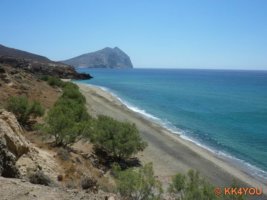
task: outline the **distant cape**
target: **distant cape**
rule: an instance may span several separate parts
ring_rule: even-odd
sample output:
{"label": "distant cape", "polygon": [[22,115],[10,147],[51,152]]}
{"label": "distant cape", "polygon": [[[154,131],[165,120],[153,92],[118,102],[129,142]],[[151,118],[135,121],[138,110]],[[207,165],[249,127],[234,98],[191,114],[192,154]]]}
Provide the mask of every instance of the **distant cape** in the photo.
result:
{"label": "distant cape", "polygon": [[96,68],[133,68],[133,66],[129,56],[120,49],[117,47],[113,48],[107,47],[101,50],[89,53],[83,54],[79,56],[66,60],[60,62],[77,67]]}

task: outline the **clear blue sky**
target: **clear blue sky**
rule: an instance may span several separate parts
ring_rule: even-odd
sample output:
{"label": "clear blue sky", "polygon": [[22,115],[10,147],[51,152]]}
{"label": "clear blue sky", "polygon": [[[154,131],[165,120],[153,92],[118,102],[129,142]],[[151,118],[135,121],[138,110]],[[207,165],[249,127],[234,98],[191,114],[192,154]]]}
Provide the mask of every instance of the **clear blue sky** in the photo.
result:
{"label": "clear blue sky", "polygon": [[250,69],[267,69],[267,0],[186,0],[182,1],[176,0],[42,0],[0,0],[0,44],[25,50],[46,56],[51,59],[56,60],[65,59],[89,52],[101,49],[107,46],[113,47],[117,46],[123,50],[130,56],[135,67],[168,67],[191,68],[227,68]]}

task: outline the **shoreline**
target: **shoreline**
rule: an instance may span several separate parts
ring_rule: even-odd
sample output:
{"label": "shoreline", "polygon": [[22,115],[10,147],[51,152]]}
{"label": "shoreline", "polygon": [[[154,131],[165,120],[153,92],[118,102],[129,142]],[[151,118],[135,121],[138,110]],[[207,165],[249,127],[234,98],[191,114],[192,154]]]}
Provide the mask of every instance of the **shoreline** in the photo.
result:
{"label": "shoreline", "polygon": [[185,139],[179,133],[175,134],[169,129],[157,122],[144,116],[140,113],[134,111],[127,107],[122,100],[111,93],[107,90],[97,86],[85,84],[77,83],[81,91],[86,98],[87,102],[87,107],[90,113],[94,116],[101,114],[111,116],[120,121],[128,121],[136,124],[144,140],[148,142],[148,146],[146,150],[138,154],[139,159],[144,163],[149,162],[153,162],[155,173],[163,182],[163,184],[169,182],[172,176],[179,172],[181,173],[185,173],[190,169],[198,170],[203,176],[216,186],[221,187],[230,187],[233,179],[236,179],[240,185],[262,188],[265,195],[267,191],[267,185],[241,169],[234,165],[233,165],[225,159],[221,158],[215,153],[208,150],[192,141]]}
{"label": "shoreline", "polygon": [[183,133],[183,131],[175,127],[169,122],[165,122],[163,121],[159,118],[153,115],[146,112],[146,111],[139,108],[121,99],[116,93],[109,89],[104,87],[90,84],[85,84],[85,85],[93,87],[98,88],[108,93],[112,96],[122,104],[122,106],[126,106],[127,108],[128,109],[147,120],[148,120],[158,125],[164,129],[166,129],[168,133],[170,133],[175,137],[179,137],[183,139],[184,140],[188,141],[194,145],[198,146],[203,149],[206,150],[211,153],[219,159],[220,159],[235,166],[237,168],[241,168],[240,170],[247,174],[250,176],[256,175],[253,177],[263,184],[267,182],[267,172],[248,162],[244,160],[242,160],[232,155],[208,146],[198,141],[193,138],[189,137]]}

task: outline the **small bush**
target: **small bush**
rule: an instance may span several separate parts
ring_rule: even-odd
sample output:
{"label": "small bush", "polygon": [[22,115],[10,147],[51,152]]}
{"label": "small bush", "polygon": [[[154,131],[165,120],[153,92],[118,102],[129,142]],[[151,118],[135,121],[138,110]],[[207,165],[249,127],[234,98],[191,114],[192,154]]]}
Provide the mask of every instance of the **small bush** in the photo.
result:
{"label": "small bush", "polygon": [[124,171],[121,171],[119,167],[118,166],[114,166],[112,171],[115,176],[117,185],[117,188],[119,192],[124,199],[131,200],[160,200],[163,191],[162,188],[161,183],[155,178],[152,164],[150,163],[138,169],[135,169],[131,168]]}
{"label": "small bush", "polygon": [[77,103],[84,104],[85,104],[86,100],[84,96],[83,96],[79,90],[78,86],[73,83],[69,82],[65,83],[65,84],[63,88],[63,93],[62,97],[66,99],[71,99],[77,102]]}
{"label": "small bush", "polygon": [[43,75],[42,77],[41,75],[39,79],[44,81],[48,81],[49,77],[48,75]]}
{"label": "small bush", "polygon": [[63,148],[59,148],[61,149],[58,149],[57,155],[58,155],[60,159],[66,161],[70,159],[70,155],[69,151]]}
{"label": "small bush", "polygon": [[61,87],[63,84],[63,80],[62,82],[59,78],[53,77],[49,76],[51,77],[48,77],[47,82],[49,85],[55,87],[53,86]]}
{"label": "small bush", "polygon": [[44,75],[40,77],[40,80],[46,81],[49,85],[55,87],[55,86],[59,87],[63,87],[65,84],[62,80],[56,77],[51,76],[47,75]]}
{"label": "small bush", "polygon": [[97,181],[93,178],[88,177],[84,177],[81,181],[81,185],[82,189],[89,189],[93,188],[97,186]]}
{"label": "small bush", "polygon": [[215,199],[213,200],[218,199],[214,192],[214,187],[207,182],[202,178],[200,177],[199,172],[193,170],[189,170],[187,174],[187,176],[180,174],[175,175],[172,180],[172,183],[170,184],[169,191],[170,192],[176,195],[177,199],[182,200],[192,200],[196,199],[200,200]]}
{"label": "small bush", "polygon": [[20,96],[16,97],[12,97],[9,99],[8,100],[7,106],[7,110],[14,113],[18,120],[22,125],[26,125],[29,121],[30,118],[33,117],[42,116],[44,113],[44,109],[39,102],[35,101],[33,102],[29,102],[27,98],[23,96]]}
{"label": "small bush", "polygon": [[31,173],[29,176],[29,181],[34,184],[44,185],[49,186],[51,186],[53,183],[51,179],[41,171],[39,169],[39,171]]}

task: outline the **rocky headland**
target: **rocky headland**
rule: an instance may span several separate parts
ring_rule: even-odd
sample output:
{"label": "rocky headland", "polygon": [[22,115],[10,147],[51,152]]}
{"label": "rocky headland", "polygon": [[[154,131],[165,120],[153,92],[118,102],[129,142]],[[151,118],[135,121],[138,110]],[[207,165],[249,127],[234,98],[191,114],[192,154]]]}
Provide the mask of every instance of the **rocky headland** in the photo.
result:
{"label": "rocky headland", "polygon": [[107,47],[101,50],[89,53],[84,54],[67,60],[62,61],[63,63],[71,65],[76,67],[95,68],[119,68],[117,69],[133,68],[133,66],[129,56],[127,54],[117,47],[113,48]]}

